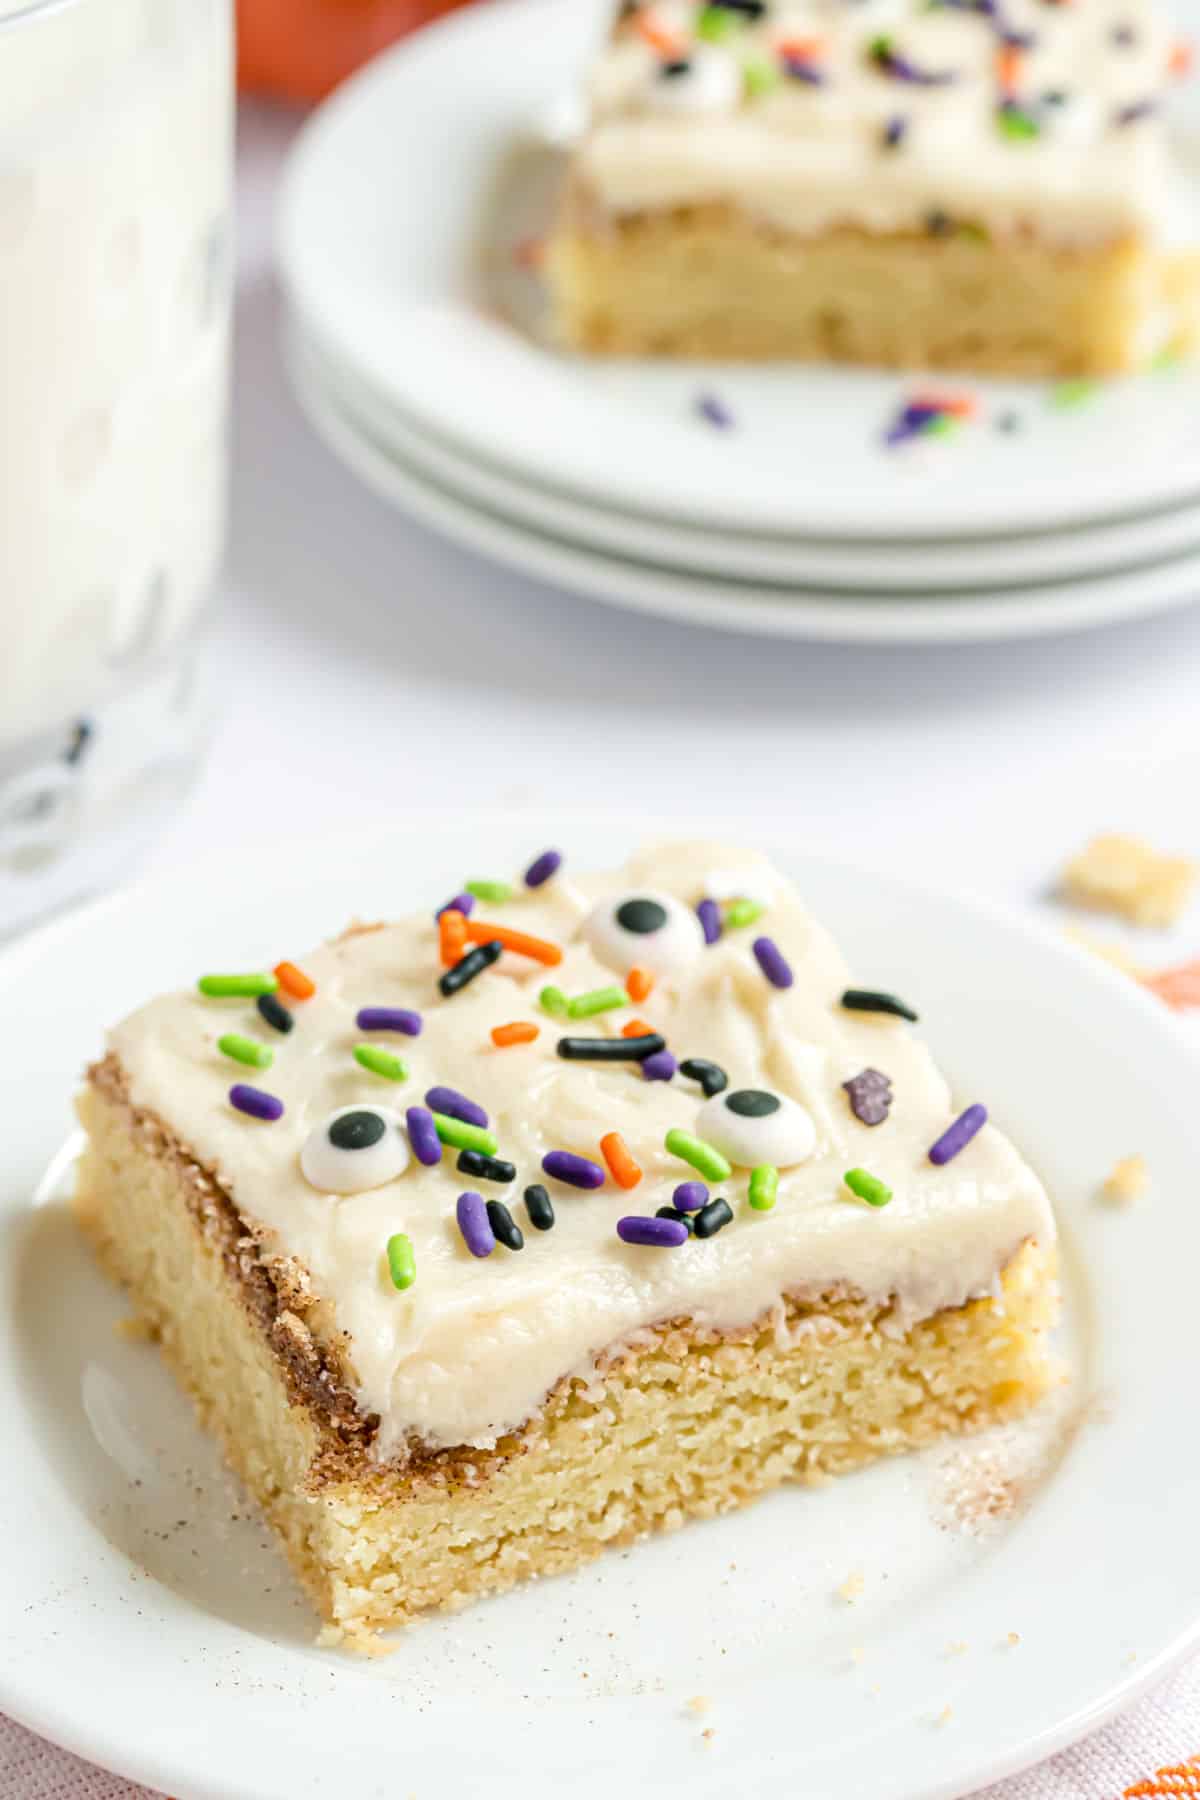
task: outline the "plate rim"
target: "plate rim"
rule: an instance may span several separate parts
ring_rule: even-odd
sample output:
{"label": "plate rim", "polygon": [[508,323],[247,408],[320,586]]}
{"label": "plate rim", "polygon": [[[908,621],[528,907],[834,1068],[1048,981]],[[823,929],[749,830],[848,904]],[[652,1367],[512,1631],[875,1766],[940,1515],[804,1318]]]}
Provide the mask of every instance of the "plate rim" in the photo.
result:
{"label": "plate rim", "polygon": [[[911,595],[777,587],[710,579],[611,556],[543,534],[471,503],[375,443],[341,405],[289,360],[289,379],[303,415],[329,452],[379,497],[435,533],[475,555],[542,582],[624,610],[705,628],[772,638],[874,645],[974,644],[1054,636],[1166,612],[1200,601],[1200,549],[1129,572],[1074,578],[1059,583],[999,590],[981,601],[970,588],[926,600]],[[1154,575],[1162,578],[1157,590],[1144,587]]]}
{"label": "plate rim", "polygon": [[[1185,1069],[1192,1052],[1186,1037],[1149,994],[1051,928],[1047,922],[986,895],[945,888],[904,871],[881,871],[853,858],[826,855],[805,847],[796,832],[764,832],[764,848],[790,859],[790,872],[803,882],[817,869],[838,882],[873,882],[904,893],[913,904],[932,901],[1000,931],[1016,944],[1034,946],[1085,973],[1087,982],[1114,1005],[1144,1018]],[[80,1724],[70,1694],[54,1689],[39,1701],[36,1686],[0,1677],[0,1704],[10,1716],[71,1751],[131,1778],[174,1789],[182,1786],[202,1800],[230,1800],[234,1790],[220,1780],[180,1778],[180,1769],[141,1751],[131,1755],[116,1726]],[[1200,1596],[1192,1619],[1175,1636],[1136,1666],[1113,1675],[1107,1690],[1057,1723],[970,1774],[970,1783],[995,1781],[1030,1766],[1074,1742],[1129,1705],[1200,1642]],[[175,891],[195,892],[196,879],[210,864],[197,856],[164,871],[148,873],[124,887],[71,910],[0,951],[0,992],[43,961],[63,939],[110,928],[131,899],[168,901]],[[653,829],[649,820],[608,809],[589,809],[586,824],[628,841]],[[560,822],[569,816],[564,809],[505,808],[488,815],[492,828],[529,835],[533,822],[550,815]],[[948,1800],[967,1791],[960,1774],[913,1790],[913,1800]],[[329,857],[343,843],[361,856],[364,834],[327,833],[318,840],[322,854]],[[735,821],[671,819],[672,836],[702,827],[706,836]],[[11,1198],[0,1203],[0,1224],[25,1216],[27,1203]],[[254,853],[253,865],[278,868],[278,847],[269,845]],[[10,1260],[11,1232],[0,1233],[0,1268]],[[704,1794],[721,1792],[692,1777],[688,1789]],[[396,843],[397,836],[379,831],[371,839]],[[255,1786],[237,1790],[245,1796],[268,1791]],[[0,1377],[0,1403],[6,1384]]]}

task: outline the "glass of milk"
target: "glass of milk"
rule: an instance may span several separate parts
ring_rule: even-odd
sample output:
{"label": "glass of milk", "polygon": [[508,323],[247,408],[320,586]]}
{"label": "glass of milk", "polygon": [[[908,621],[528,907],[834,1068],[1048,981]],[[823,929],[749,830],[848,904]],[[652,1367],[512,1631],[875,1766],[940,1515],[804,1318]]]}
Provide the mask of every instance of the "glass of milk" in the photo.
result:
{"label": "glass of milk", "polygon": [[156,824],[171,811],[193,770],[203,732],[203,708],[192,670],[197,628],[214,585],[224,533],[231,230],[232,0],[0,0],[0,934],[120,875]]}

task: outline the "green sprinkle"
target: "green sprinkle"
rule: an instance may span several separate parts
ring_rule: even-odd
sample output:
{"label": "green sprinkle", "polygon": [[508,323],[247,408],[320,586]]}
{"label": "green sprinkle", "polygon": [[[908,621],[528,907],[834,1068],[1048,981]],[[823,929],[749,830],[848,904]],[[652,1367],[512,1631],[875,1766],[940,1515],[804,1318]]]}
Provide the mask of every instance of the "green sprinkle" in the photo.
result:
{"label": "green sprinkle", "polygon": [[748,898],[739,898],[731,902],[727,907],[724,914],[724,923],[727,928],[736,929],[751,925],[761,917],[766,908],[761,902]]}
{"label": "green sprinkle", "polygon": [[715,44],[724,43],[745,27],[734,12],[724,7],[707,5],[701,10],[695,26],[696,37]]}
{"label": "green sprinkle", "polygon": [[708,1179],[715,1182],[723,1181],[729,1178],[732,1172],[731,1164],[714,1146],[676,1127],[666,1133],[665,1146],[668,1152],[687,1163]]}
{"label": "green sprinkle", "polygon": [[477,1150],[488,1156],[496,1155],[498,1142],[494,1135],[488,1130],[434,1111],[432,1115],[438,1137],[442,1143],[456,1148]]}
{"label": "green sprinkle", "polygon": [[874,1207],[883,1207],[893,1198],[892,1191],[880,1180],[859,1168],[847,1172],[843,1177],[846,1187],[859,1198]]}
{"label": "green sprinkle", "polygon": [[545,1011],[555,1017],[567,1017],[569,1004],[568,998],[561,988],[551,984],[541,988],[539,998],[540,1004]]}
{"label": "green sprinkle", "polygon": [[197,984],[199,991],[210,997],[255,997],[276,992],[279,984],[274,973],[263,972],[229,975],[215,974],[200,977]]}
{"label": "green sprinkle", "polygon": [[921,428],[922,434],[926,436],[939,436],[950,435],[958,429],[960,422],[957,418],[950,414],[939,414],[925,421]]}
{"label": "green sprinkle", "polygon": [[371,1044],[365,1043],[354,1046],[354,1057],[361,1067],[388,1080],[400,1082],[408,1078],[408,1068],[402,1059],[390,1052]]}
{"label": "green sprinkle", "polygon": [[1087,403],[1095,397],[1099,386],[1096,382],[1086,378],[1077,378],[1056,384],[1051,390],[1049,396],[1050,405],[1061,410],[1069,410]]}
{"label": "green sprinkle", "polygon": [[480,900],[490,904],[503,904],[511,900],[514,891],[512,885],[501,881],[483,880],[476,880],[465,883],[465,891]]}
{"label": "green sprinkle", "polygon": [[1006,106],[998,109],[995,115],[997,127],[1001,134],[1012,141],[1030,141],[1040,136],[1040,127],[1036,118],[1020,109],[1012,106]]}
{"label": "green sprinkle", "polygon": [[572,1019],[588,1018],[602,1012],[629,1005],[629,997],[624,989],[615,985],[585,993],[568,1000],[566,1007],[567,1016]]}
{"label": "green sprinkle", "polygon": [[764,61],[755,61],[743,63],[743,77],[746,95],[750,98],[759,98],[771,92],[779,86],[782,78],[777,67]]}
{"label": "green sprinkle", "polygon": [[229,1033],[218,1038],[217,1047],[225,1055],[241,1063],[262,1069],[270,1069],[274,1060],[274,1051],[267,1046],[241,1034]]}
{"label": "green sprinkle", "polygon": [[759,1211],[768,1211],[774,1208],[777,1198],[779,1179],[779,1171],[775,1166],[763,1165],[754,1169],[751,1173],[749,1185],[749,1203],[752,1208]]}
{"label": "green sprinkle", "polygon": [[394,1288],[402,1291],[412,1286],[416,1277],[414,1250],[410,1238],[401,1232],[389,1237],[386,1248],[389,1269]]}

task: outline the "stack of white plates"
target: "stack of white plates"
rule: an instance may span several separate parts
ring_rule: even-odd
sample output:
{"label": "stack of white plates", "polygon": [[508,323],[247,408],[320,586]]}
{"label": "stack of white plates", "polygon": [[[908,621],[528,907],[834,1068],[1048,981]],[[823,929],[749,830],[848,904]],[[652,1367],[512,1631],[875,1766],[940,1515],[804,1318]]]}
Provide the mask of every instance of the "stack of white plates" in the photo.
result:
{"label": "stack of white plates", "polygon": [[[456,15],[380,59],[322,109],[300,138],[284,189],[279,256],[289,302],[291,365],[306,412],[333,449],[375,488],[453,539],[564,588],[653,613],[770,635],[886,642],[983,639],[1056,631],[1162,609],[1200,596],[1200,369],[1176,364],[1097,386],[934,380],[838,369],[653,363],[564,357],[545,345],[533,248],[550,218],[570,95],[610,12],[609,0],[501,0]],[[887,431],[908,401],[925,393],[970,400],[976,415],[948,432],[887,444]]]}

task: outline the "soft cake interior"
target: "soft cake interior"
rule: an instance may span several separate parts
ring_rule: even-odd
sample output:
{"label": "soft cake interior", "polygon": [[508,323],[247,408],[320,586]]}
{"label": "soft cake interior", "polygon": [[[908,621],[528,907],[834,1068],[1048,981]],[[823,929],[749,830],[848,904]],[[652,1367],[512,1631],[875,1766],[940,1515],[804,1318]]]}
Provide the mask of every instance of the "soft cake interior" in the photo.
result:
{"label": "soft cake interior", "polygon": [[842,1293],[787,1301],[771,1319],[720,1337],[682,1320],[663,1322],[605,1365],[596,1383],[560,1385],[528,1426],[488,1452],[452,1449],[381,1467],[370,1460],[372,1424],[353,1408],[337,1344],[299,1274],[265,1256],[223,1190],[159,1121],[130,1104],[119,1065],[111,1057],[94,1069],[79,1108],[90,1142],[77,1171],[76,1212],[107,1269],[124,1284],[226,1455],[269,1519],[333,1636],[365,1646],[376,1629],[580,1564],[609,1546],[735,1508],[786,1481],[816,1482],[881,1457],[1014,1417],[1034,1403],[1056,1377],[1047,1342],[1055,1305],[1052,1249],[1029,1241],[1005,1269],[996,1296],[945,1311],[901,1331],[889,1309]]}

